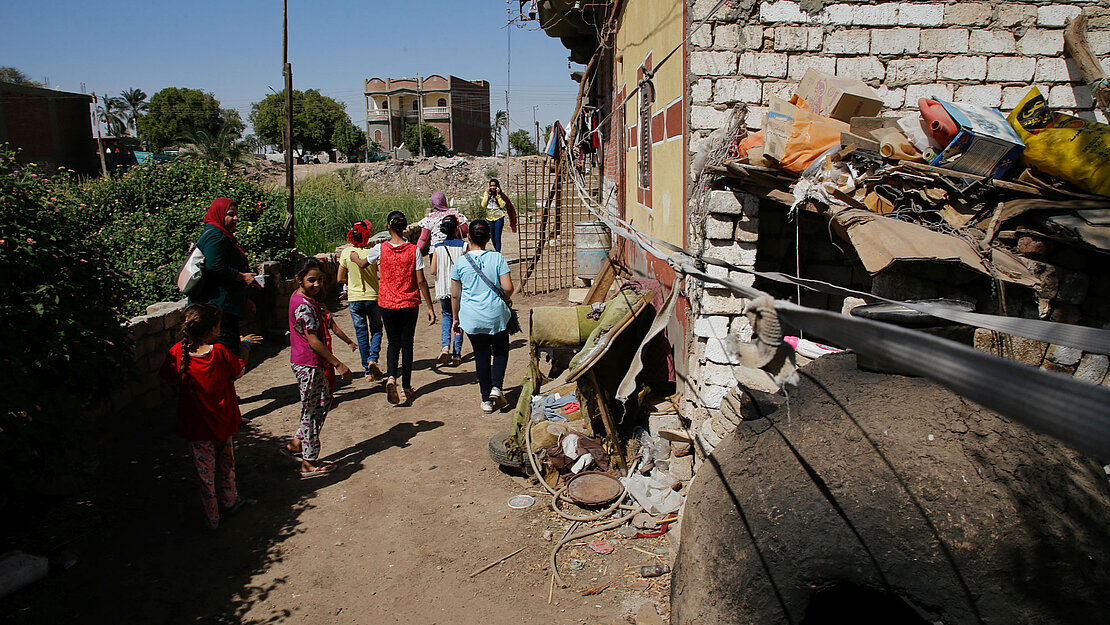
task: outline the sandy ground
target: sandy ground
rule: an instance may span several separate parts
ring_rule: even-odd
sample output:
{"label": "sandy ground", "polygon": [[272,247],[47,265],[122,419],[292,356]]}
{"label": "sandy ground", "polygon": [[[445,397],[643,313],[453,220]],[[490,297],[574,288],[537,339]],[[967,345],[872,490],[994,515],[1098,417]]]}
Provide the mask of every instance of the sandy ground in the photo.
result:
{"label": "sandy ground", "polygon": [[[187,446],[173,434],[172,406],[124,423],[90,481],[76,497],[53,506],[38,528],[23,528],[32,547],[37,539],[41,552],[71,554],[76,564],[0,602],[0,621],[26,623],[483,623],[624,623],[648,601],[666,616],[669,578],[638,579],[640,565],[667,562],[667,538],[630,541],[609,532],[588,539],[605,538],[617,548],[611,555],[597,555],[582,541],[560,552],[560,569],[571,588],[551,588],[545,529],[560,537],[568,524],[546,509],[549,498],[530,480],[505,473],[487,457],[487,440],[510,424],[511,412],[483,416],[468,344],[460,368],[437,368],[440,327],[418,327],[413,380],[420,394],[412,405],[388,405],[382,385],[362,379],[339,384],[338,401],[322,432],[323,455],[340,466],[332,476],[301,481],[295,464],[277,451],[296,429],[299,411],[297,386],[288,365],[288,343],[276,338],[256,353],[253,366],[237,385],[247,423],[235,438],[241,494],[257,501],[210,535],[203,531]],[[527,363],[524,334],[515,336],[506,383],[514,404]],[[523,321],[530,306],[566,304],[566,292],[517,300]],[[507,499],[522,492],[535,496],[536,504],[525,510],[509,509]],[[522,547],[525,551],[473,578],[470,573]],[[346,308],[335,314],[340,325],[353,336]],[[339,358],[354,366],[359,359],[344,347]],[[567,567],[573,557],[585,566],[576,572]],[[599,595],[582,596],[582,590],[606,587]],[[506,253],[516,246],[515,236],[508,237]]]}

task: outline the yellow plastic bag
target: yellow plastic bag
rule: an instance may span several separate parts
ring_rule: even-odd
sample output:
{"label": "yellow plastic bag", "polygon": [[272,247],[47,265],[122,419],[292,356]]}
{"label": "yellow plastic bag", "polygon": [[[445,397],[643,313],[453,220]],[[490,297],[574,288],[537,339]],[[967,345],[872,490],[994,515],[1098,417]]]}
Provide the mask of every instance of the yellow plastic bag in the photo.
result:
{"label": "yellow plastic bag", "polygon": [[1007,118],[1026,146],[1022,158],[1023,162],[1048,174],[1062,178],[1093,194],[1110,195],[1110,125],[1051,111],[1038,89],[1034,86]]}

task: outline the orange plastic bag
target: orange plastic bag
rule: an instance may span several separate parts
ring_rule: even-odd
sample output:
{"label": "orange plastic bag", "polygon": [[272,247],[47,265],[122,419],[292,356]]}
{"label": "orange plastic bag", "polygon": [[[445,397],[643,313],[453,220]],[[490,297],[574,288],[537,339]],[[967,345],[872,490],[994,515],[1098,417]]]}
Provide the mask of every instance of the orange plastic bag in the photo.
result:
{"label": "orange plastic bag", "polygon": [[847,132],[851,129],[849,124],[835,119],[816,115],[806,109],[806,104],[795,95],[790,102],[799,108],[794,119],[791,134],[786,144],[785,152],[779,163],[783,168],[796,173],[800,173],[827,151],[840,145],[842,132]]}

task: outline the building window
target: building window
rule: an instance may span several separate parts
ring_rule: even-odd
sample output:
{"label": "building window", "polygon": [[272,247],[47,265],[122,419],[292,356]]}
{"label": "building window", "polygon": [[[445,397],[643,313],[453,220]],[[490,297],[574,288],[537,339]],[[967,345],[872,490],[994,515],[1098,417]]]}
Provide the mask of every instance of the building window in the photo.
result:
{"label": "building window", "polygon": [[418,100],[413,100],[412,103],[412,110],[418,110]]}
{"label": "building window", "polygon": [[437,106],[439,107],[443,107],[443,108],[447,107],[447,100],[444,98],[440,98],[439,100],[438,98]]}
{"label": "building window", "polygon": [[376,130],[374,134],[374,140],[379,143],[380,143],[382,139],[382,135],[380,130]]}
{"label": "building window", "polygon": [[389,102],[388,100],[384,100],[383,102],[382,100],[380,107],[382,109],[386,109],[386,111],[389,107]]}

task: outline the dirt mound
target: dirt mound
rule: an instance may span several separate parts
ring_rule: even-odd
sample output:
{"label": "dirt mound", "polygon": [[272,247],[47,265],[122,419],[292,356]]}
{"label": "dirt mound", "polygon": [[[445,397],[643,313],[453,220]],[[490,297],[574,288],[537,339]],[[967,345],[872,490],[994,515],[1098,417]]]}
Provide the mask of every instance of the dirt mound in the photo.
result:
{"label": "dirt mound", "polygon": [[[851,604],[854,596],[884,596],[905,610],[909,605],[928,622],[961,623],[1104,623],[1107,587],[1110,582],[1110,489],[1101,467],[1073,450],[969,402],[923,379],[860,372],[852,354],[822,357],[803,370],[802,381],[787,405],[766,419],[744,422],[719,445],[691,486],[672,595],[673,623],[838,622],[847,615],[857,623],[876,616],[878,601]],[[886,622],[903,622],[890,611]],[[817,615],[819,605],[837,606]]]}

